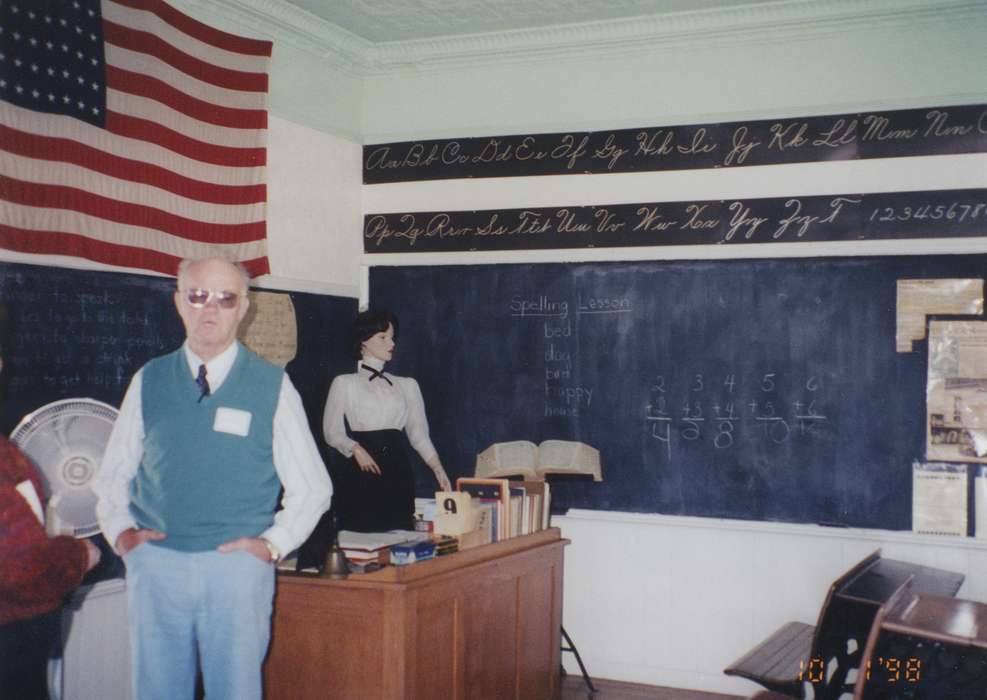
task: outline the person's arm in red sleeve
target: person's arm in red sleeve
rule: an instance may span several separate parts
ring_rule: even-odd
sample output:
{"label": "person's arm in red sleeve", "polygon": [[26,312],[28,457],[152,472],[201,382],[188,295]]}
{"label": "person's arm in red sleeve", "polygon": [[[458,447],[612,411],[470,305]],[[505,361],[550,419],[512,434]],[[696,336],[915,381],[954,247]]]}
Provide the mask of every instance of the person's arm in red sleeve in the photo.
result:
{"label": "person's arm in red sleeve", "polygon": [[98,550],[90,543],[67,536],[49,537],[25,498],[16,488],[16,484],[29,479],[36,491],[41,487],[33,466],[8,442],[0,452],[0,457],[3,461],[0,483],[0,561],[5,562],[0,568],[0,623],[27,618],[52,610],[60,604],[65,595],[79,585],[83,576],[98,560]]}

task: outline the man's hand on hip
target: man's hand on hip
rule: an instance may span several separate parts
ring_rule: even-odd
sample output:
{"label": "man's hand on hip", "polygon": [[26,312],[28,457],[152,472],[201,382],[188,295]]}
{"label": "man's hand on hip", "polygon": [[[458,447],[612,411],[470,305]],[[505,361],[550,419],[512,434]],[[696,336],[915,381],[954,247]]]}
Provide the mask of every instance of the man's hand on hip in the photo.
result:
{"label": "man's hand on hip", "polygon": [[166,535],[160,531],[144,528],[139,529],[135,528],[129,528],[120,533],[116,541],[114,548],[117,553],[122,556],[149,540],[158,541],[166,539]]}
{"label": "man's hand on hip", "polygon": [[265,540],[261,538],[249,537],[242,537],[220,545],[216,550],[222,553],[228,553],[241,550],[249,553],[265,563],[273,563],[274,558],[271,550]]}

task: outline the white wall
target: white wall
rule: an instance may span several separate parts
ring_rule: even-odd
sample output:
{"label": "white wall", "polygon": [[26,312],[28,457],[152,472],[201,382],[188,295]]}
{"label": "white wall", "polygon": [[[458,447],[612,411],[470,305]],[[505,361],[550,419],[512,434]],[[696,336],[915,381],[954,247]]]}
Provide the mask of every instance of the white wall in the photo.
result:
{"label": "white wall", "polygon": [[359,288],[359,259],[362,253],[362,226],[360,181],[362,157],[359,144],[271,116],[269,128],[268,208],[268,250],[272,273],[279,280],[268,280],[268,287],[275,282],[293,289],[308,289],[356,298]]}
{"label": "white wall", "polygon": [[[987,5],[967,2],[963,11],[943,9],[911,12],[905,20],[895,20],[891,3],[874,0],[855,4],[861,11],[855,19],[835,20],[827,10],[850,6],[841,2],[791,3],[721,14],[699,13],[669,19],[654,29],[657,38],[602,45],[588,32],[584,43],[549,51],[513,51],[512,37],[482,37],[490,59],[393,70],[366,80],[363,113],[363,132],[366,143],[432,138],[659,126],[761,117],[769,118],[981,101],[987,92],[987,42],[982,41],[987,25]],[[899,7],[946,5],[942,2],[898,2]],[[632,38],[634,29],[617,26]],[[499,45],[506,49],[503,56],[494,54]]]}

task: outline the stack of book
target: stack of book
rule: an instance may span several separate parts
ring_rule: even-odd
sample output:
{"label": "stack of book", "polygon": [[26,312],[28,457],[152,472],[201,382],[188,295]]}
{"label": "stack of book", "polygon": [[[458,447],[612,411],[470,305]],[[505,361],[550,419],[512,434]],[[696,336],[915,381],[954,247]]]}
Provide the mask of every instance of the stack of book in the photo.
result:
{"label": "stack of book", "polygon": [[457,538],[453,536],[443,535],[433,535],[432,540],[436,546],[436,556],[441,556],[454,553],[459,550],[459,542]]}
{"label": "stack of book", "polygon": [[343,530],[339,532],[339,543],[352,573],[367,573],[389,563],[390,557],[389,552],[392,545],[408,541],[408,533],[403,531],[392,533],[366,533]]}

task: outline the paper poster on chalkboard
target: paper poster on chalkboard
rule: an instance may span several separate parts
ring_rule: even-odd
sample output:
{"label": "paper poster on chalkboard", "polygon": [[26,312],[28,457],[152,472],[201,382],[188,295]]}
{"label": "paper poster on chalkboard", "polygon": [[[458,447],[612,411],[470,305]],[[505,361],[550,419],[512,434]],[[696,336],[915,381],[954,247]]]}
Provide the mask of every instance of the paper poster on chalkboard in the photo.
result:
{"label": "paper poster on chalkboard", "polygon": [[987,462],[987,321],[942,321],[934,320],[929,322],[927,409],[928,416],[927,459],[932,460],[975,462]]}
{"label": "paper poster on chalkboard", "polygon": [[913,466],[913,531],[922,534],[965,536],[968,530],[968,477],[966,467],[960,465],[940,463],[922,463],[916,462]]}
{"label": "paper poster on chalkboard", "polygon": [[984,305],[984,279],[940,279],[936,280],[922,279],[914,280],[898,280],[896,308],[897,316],[896,346],[899,352],[912,352],[913,342],[926,338],[926,318],[931,315],[940,314],[982,314]]}

